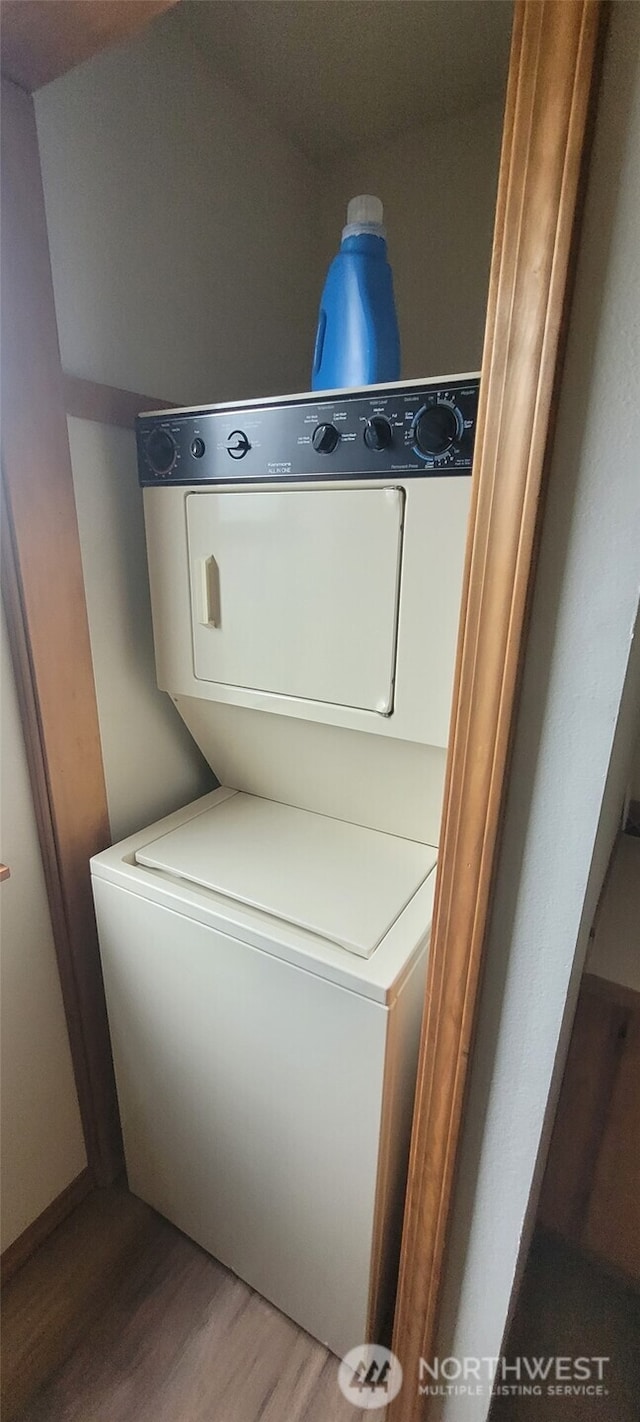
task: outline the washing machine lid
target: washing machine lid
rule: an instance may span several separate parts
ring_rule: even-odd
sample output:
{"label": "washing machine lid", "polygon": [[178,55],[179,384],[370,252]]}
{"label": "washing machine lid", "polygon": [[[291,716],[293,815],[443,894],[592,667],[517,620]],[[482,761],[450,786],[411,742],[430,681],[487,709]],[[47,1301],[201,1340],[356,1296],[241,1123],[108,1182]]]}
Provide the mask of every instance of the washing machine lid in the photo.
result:
{"label": "washing machine lid", "polygon": [[136,851],[137,863],[189,881],[312,932],[360,956],[369,957],[434,867],[438,852],[430,846],[240,792],[229,792],[228,797],[198,816]]}

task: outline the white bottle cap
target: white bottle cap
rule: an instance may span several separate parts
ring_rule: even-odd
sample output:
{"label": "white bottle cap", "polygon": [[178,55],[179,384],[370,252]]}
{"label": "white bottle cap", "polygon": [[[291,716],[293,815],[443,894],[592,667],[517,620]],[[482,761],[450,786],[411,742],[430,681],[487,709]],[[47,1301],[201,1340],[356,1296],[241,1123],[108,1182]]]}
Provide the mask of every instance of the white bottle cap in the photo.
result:
{"label": "white bottle cap", "polygon": [[377,197],[369,195],[359,195],[349,201],[347,211],[347,224],[352,225],[356,224],[379,225],[383,224],[383,217],[384,213],[382,201]]}
{"label": "white bottle cap", "polygon": [[376,235],[384,236],[383,218],[384,212],[382,200],[372,195],[359,195],[349,201],[347,209],[347,224],[343,230],[343,237],[356,235],[363,232],[370,232]]}

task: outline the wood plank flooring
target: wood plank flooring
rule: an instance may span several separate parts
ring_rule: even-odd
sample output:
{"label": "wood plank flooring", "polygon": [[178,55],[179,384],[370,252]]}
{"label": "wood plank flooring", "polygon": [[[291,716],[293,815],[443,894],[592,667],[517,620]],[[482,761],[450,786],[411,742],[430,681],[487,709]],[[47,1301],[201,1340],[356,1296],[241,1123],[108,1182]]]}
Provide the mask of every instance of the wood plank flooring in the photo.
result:
{"label": "wood plank flooring", "polygon": [[17,1416],[31,1396],[66,1358],[104,1307],[112,1290],[116,1289],[140,1251],[144,1251],[154,1232],[153,1214],[124,1189],[94,1191],[62,1223],[2,1291],[2,1353],[1,1390],[2,1418],[7,1422]]}
{"label": "wood plank flooring", "polygon": [[508,1397],[496,1399],[491,1409],[490,1422],[638,1422],[640,1390],[640,1296],[636,1287],[613,1276],[581,1252],[552,1235],[540,1232],[533,1241],[505,1354],[511,1364],[519,1356],[609,1357],[610,1361],[604,1368],[603,1384],[607,1390],[605,1396]]}
{"label": "wood plank flooring", "polygon": [[[360,1417],[382,1422],[383,1411],[364,1412],[348,1403],[337,1389],[337,1359],[126,1190],[118,1189],[90,1195],[5,1288],[3,1296],[2,1416],[5,1422],[357,1422]],[[635,1422],[640,1392],[640,1296],[556,1239],[542,1235],[534,1242],[506,1352],[509,1360],[519,1355],[610,1355],[606,1398],[497,1398],[490,1422]]]}
{"label": "wood plank flooring", "polygon": [[9,1284],[5,1295],[3,1341],[3,1422],[191,1422],[331,1422],[351,1422],[362,1416],[382,1422],[383,1411],[358,1411],[343,1398],[337,1386],[337,1359],[160,1217],[122,1190],[93,1195]]}

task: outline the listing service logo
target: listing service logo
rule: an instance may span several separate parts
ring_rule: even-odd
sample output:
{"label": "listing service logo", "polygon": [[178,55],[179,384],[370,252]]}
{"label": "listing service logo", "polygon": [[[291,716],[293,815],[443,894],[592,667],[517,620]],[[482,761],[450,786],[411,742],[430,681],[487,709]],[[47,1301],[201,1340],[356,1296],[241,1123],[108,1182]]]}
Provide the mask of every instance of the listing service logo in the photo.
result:
{"label": "listing service logo", "polygon": [[338,1384],[343,1394],[351,1404],[365,1410],[372,1410],[385,1406],[397,1396],[402,1386],[403,1371],[397,1356],[386,1348],[376,1344],[362,1344],[347,1353],[340,1364],[338,1374]]}

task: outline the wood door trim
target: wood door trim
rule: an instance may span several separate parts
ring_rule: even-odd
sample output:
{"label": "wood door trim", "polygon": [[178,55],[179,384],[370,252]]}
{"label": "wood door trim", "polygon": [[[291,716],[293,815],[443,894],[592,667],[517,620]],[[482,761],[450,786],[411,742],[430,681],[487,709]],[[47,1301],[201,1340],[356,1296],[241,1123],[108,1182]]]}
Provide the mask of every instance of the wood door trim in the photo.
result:
{"label": "wood door trim", "polygon": [[118,1112],[89,874],[89,857],[111,842],[67,430],[33,99],[10,81],[2,79],[2,458],[3,462],[2,587],[62,989],[89,1164],[98,1184],[109,1183],[121,1169],[122,1156]]}
{"label": "wood door trim", "polygon": [[429,1400],[418,1395],[419,1359],[435,1355],[439,1303],[451,1217],[468,1066],[479,999],[479,984],[508,771],[508,758],[525,637],[525,616],[533,580],[546,454],[552,434],[580,194],[586,152],[603,6],[596,0],[516,0],[500,168],[470,514],[432,938],[420,1056],[393,1347],[405,1370],[406,1385],[389,1409],[389,1422],[420,1422],[429,1416]]}
{"label": "wood door trim", "polygon": [[130,391],[67,374],[63,374],[64,403],[67,415],[94,422],[130,429],[135,429],[135,417],[142,411],[160,410],[172,407],[173,402],[143,395]]}
{"label": "wood door trim", "polygon": [[95,1186],[91,1170],[86,1166],[18,1237],[15,1241],[4,1250],[0,1259],[0,1279],[3,1287],[58,1226],[77,1206]]}

